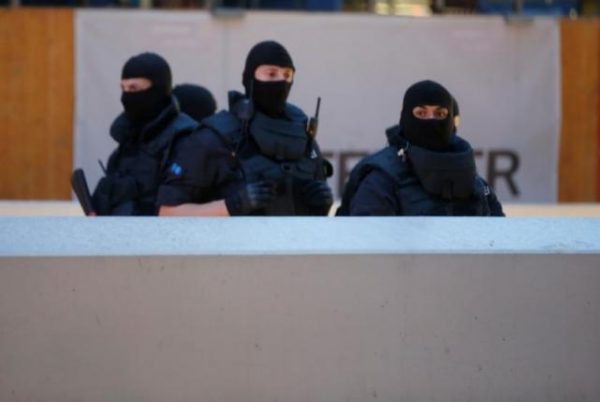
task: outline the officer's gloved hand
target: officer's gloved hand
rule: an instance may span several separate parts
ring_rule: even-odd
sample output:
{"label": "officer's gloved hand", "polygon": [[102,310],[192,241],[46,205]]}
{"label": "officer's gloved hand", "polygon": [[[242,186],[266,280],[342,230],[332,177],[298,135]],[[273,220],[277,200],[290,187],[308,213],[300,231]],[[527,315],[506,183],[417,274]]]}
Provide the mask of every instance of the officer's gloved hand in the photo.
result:
{"label": "officer's gloved hand", "polygon": [[303,197],[304,201],[309,207],[322,209],[326,214],[333,203],[333,195],[331,190],[325,181],[319,180],[312,180],[305,184],[303,188]]}
{"label": "officer's gloved hand", "polygon": [[262,209],[268,206],[275,196],[275,188],[274,184],[270,182],[260,181],[261,182],[249,183],[247,184],[235,194],[225,199],[225,203],[229,213],[231,216],[242,215],[247,215],[257,210]]}

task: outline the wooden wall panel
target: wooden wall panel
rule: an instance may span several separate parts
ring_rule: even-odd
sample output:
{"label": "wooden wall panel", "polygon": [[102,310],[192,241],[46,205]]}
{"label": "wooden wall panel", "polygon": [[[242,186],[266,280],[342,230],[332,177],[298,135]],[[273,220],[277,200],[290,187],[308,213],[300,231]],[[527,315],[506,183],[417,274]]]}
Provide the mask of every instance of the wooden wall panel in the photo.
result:
{"label": "wooden wall panel", "polygon": [[600,201],[600,21],[596,19],[582,20],[565,20],[561,21],[562,117],[559,174],[559,202],[589,202]]}
{"label": "wooden wall panel", "polygon": [[0,171],[0,199],[67,199],[71,197],[69,181],[73,155],[74,71],[73,9],[23,9],[0,9],[0,89],[0,128],[1,132],[0,153],[2,164]]}

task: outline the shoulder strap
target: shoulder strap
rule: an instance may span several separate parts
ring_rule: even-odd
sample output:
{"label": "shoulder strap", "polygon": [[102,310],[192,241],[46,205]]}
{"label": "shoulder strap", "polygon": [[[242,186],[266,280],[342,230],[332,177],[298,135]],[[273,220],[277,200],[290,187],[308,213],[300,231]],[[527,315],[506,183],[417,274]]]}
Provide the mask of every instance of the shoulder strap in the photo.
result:
{"label": "shoulder strap", "polygon": [[230,112],[226,111],[220,111],[220,112],[203,120],[200,124],[200,128],[206,128],[210,129],[220,137],[228,147],[233,148],[241,141],[241,121]]}
{"label": "shoulder strap", "polygon": [[170,156],[175,142],[179,139],[190,134],[199,126],[198,123],[186,114],[180,113],[177,118],[173,120],[165,130],[165,136],[166,144],[163,146],[164,152],[162,152],[159,171],[163,171]]}
{"label": "shoulder strap", "polygon": [[182,133],[187,133],[193,131],[198,125],[198,123],[185,114],[177,114],[164,128],[159,135],[143,145],[143,150],[148,154],[156,158],[161,159],[166,149],[168,149],[174,138]]}

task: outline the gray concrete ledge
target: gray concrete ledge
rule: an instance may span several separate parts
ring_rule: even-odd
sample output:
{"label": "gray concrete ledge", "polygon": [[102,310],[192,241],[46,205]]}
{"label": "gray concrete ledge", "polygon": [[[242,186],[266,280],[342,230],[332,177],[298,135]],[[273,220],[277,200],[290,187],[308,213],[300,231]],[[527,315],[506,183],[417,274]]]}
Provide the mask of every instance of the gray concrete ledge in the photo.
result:
{"label": "gray concrete ledge", "polygon": [[267,255],[413,254],[600,254],[600,218],[594,218],[388,218],[237,218],[233,219],[215,218],[48,218],[0,218],[0,257],[94,256],[257,255]]}
{"label": "gray concrete ledge", "polygon": [[[503,203],[503,208],[507,217],[600,217],[600,203],[567,203],[521,204]],[[14,217],[21,216],[52,216],[56,217],[77,216],[84,216],[78,201],[44,200],[0,200],[0,216],[10,216]],[[336,209],[338,204],[332,208],[332,211]]]}
{"label": "gray concrete ledge", "polygon": [[172,402],[439,401],[517,402],[600,401],[600,219],[462,218],[70,218],[0,218],[0,401]]}
{"label": "gray concrete ledge", "polygon": [[131,402],[305,402],[422,401],[463,402],[468,401],[587,402],[600,401],[600,265],[598,255],[490,255],[329,255],[263,256],[32,257],[0,258],[0,402],[42,401]]}

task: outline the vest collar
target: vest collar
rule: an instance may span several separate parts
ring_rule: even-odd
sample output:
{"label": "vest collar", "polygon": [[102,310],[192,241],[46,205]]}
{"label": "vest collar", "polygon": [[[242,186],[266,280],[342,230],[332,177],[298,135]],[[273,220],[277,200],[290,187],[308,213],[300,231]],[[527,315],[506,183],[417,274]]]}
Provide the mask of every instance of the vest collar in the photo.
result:
{"label": "vest collar", "polygon": [[253,108],[247,96],[237,91],[230,91],[228,95],[229,109],[239,120],[246,120],[245,124],[249,124],[249,134],[256,144],[263,155],[281,161],[288,161],[301,159],[304,155],[308,144],[308,137],[306,131],[307,117],[299,108],[286,102],[283,116],[275,118],[268,116]]}
{"label": "vest collar", "polygon": [[476,168],[473,150],[468,142],[455,135],[451,143],[450,149],[445,152],[437,152],[413,145],[401,136],[399,143],[399,156],[405,155],[424,189],[429,193],[446,199],[465,198],[473,194],[476,174]]}
{"label": "vest collar", "polygon": [[293,113],[286,107],[286,118],[272,118],[260,112],[256,111],[250,125],[250,135],[256,143],[262,154],[280,161],[301,159],[304,155],[308,144],[308,137],[306,131],[306,120]]}

